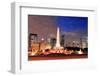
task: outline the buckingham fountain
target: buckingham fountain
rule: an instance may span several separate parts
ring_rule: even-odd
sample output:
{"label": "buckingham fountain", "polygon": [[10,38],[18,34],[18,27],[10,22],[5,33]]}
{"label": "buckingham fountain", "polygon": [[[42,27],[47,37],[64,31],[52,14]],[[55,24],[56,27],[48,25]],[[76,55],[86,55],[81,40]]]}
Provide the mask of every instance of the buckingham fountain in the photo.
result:
{"label": "buckingham fountain", "polygon": [[[60,44],[60,31],[58,26],[57,28],[57,32],[56,41],[56,45],[54,47],[55,51],[59,53],[60,52],[63,50],[64,53],[64,46],[63,48]],[[78,52],[78,54],[83,54],[82,50],[80,49]]]}

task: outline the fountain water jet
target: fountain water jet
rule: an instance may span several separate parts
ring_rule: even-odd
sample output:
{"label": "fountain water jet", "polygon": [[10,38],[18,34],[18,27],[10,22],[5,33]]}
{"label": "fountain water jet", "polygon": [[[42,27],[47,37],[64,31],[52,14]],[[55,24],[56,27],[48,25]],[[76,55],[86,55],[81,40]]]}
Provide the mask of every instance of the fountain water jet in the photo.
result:
{"label": "fountain water jet", "polygon": [[56,40],[56,44],[54,48],[55,49],[59,49],[59,50],[64,48],[62,46],[61,48],[60,41],[60,34],[59,27],[57,27],[57,33]]}

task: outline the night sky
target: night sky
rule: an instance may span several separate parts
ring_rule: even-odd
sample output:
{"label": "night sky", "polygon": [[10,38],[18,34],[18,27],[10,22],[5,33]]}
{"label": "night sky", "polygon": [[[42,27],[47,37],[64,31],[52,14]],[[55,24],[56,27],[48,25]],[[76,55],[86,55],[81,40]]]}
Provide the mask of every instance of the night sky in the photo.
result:
{"label": "night sky", "polygon": [[87,36],[88,28],[88,18],[86,17],[71,17],[67,16],[69,17],[65,16],[57,16],[56,18],[55,16],[57,26],[59,26],[62,31],[65,32],[75,32],[79,34]]}
{"label": "night sky", "polygon": [[28,23],[29,33],[34,33],[39,35],[39,39],[44,38],[46,40],[48,39],[46,38],[54,37],[56,38],[57,27],[61,28],[60,29],[60,34],[62,34],[66,35],[66,39],[68,43],[68,41],[71,42],[75,40],[76,41],[80,41],[80,38],[87,38],[88,36],[88,17],[84,17],[68,16],[52,16],[36,15],[29,15],[28,18]]}

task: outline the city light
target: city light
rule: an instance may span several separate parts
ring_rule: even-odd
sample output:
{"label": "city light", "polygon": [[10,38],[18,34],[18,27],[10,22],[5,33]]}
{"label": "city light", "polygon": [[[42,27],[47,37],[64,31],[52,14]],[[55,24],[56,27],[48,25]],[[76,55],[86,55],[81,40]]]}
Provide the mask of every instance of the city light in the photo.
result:
{"label": "city light", "polygon": [[28,44],[29,42],[28,47],[28,59],[31,60],[54,59],[58,59],[62,58],[63,60],[63,58],[67,59],[67,58],[71,59],[76,58],[87,58],[88,56],[88,47],[87,43],[88,45],[87,36],[87,28],[88,22],[87,17],[75,17],[59,16],[40,16],[30,15],[28,16],[29,26],[28,24],[29,28],[29,31]]}

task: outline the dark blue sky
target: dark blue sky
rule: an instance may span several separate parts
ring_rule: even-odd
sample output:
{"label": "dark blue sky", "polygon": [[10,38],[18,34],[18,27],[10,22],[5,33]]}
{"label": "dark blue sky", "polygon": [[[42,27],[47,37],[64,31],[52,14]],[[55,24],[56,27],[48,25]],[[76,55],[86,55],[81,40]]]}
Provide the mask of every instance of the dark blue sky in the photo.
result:
{"label": "dark blue sky", "polygon": [[50,34],[50,37],[52,33],[52,36],[56,34],[56,30],[59,25],[60,31],[60,33],[66,35],[66,36],[71,38],[71,35],[73,39],[73,37],[82,38],[86,37],[87,39],[88,35],[88,17],[84,17],[70,16],[51,16],[47,15],[49,16],[43,15],[29,15],[29,31],[34,33],[34,32],[41,35],[44,35],[40,37],[44,37],[47,33],[47,35]]}
{"label": "dark blue sky", "polygon": [[88,26],[88,17],[78,17],[64,16],[56,16],[55,18],[57,26],[59,26],[61,30],[61,31],[68,32],[76,32],[80,34],[85,35],[87,36]]}

